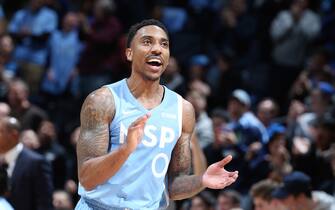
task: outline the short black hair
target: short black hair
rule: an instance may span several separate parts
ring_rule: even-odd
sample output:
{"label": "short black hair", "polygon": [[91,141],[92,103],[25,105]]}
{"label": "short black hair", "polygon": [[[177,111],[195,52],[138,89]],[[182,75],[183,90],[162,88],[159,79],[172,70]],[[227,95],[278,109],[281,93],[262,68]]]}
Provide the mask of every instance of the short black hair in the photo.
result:
{"label": "short black hair", "polygon": [[127,42],[127,48],[129,48],[132,41],[137,31],[143,27],[150,25],[154,25],[159,27],[162,28],[168,37],[168,31],[164,24],[159,21],[155,19],[147,19],[145,20],[144,20],[131,26],[128,33]]}

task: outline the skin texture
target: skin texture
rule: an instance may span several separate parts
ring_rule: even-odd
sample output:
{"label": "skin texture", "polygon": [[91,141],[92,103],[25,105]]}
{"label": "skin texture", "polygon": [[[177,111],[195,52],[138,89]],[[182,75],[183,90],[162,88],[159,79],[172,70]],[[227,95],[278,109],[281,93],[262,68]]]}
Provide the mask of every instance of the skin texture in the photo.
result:
{"label": "skin texture", "polygon": [[[79,181],[86,190],[92,190],[98,185],[103,183],[113,176],[121,167],[131,153],[135,151],[143,136],[145,124],[151,114],[147,114],[137,119],[129,126],[127,138],[124,144],[119,149],[107,154],[109,135],[108,127],[114,116],[115,112],[115,107],[113,97],[109,90],[105,88],[101,88],[90,94],[85,101],[82,107],[81,114],[81,123],[80,134],[77,146]],[[139,28],[132,41],[130,47],[126,49],[126,54],[127,58],[132,64],[132,72],[130,78],[127,79],[127,85],[133,95],[143,107],[149,110],[159,105],[163,97],[164,89],[159,83],[159,79],[168,64],[170,54],[169,49],[169,41],[166,33],[158,26],[150,25]],[[191,161],[190,143],[195,123],[195,119],[193,106],[185,100],[183,100],[183,109],[182,132],[181,136],[178,140],[174,149],[168,171],[168,175],[169,179],[168,188],[171,199],[182,199],[190,197],[207,187],[218,189],[224,188],[232,183],[237,179],[238,173],[225,171],[224,166],[232,159],[231,155],[221,161],[210,166],[203,174],[197,175],[189,175],[190,171]],[[162,63],[158,66],[149,65],[148,62],[153,59],[158,60]]]}

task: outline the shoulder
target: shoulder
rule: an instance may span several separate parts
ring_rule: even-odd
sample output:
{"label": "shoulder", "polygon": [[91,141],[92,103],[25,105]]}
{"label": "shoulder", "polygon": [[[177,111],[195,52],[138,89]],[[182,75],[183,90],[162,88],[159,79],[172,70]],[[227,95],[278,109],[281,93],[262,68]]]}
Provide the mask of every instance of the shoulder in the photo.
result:
{"label": "shoulder", "polygon": [[34,169],[32,170],[36,170],[36,168],[40,167],[40,165],[48,164],[48,163],[44,157],[40,154],[34,151],[27,148],[23,148],[23,149],[19,156],[17,161],[16,161],[18,165],[25,166],[22,168],[25,168],[29,170]]}
{"label": "shoulder", "polygon": [[184,99],[182,99],[182,127],[183,131],[188,132],[193,132],[195,121],[195,114],[193,105],[188,101]]}
{"label": "shoulder", "polygon": [[93,103],[94,104],[107,104],[107,102],[115,101],[114,100],[113,95],[111,91],[106,87],[102,87],[90,93],[86,98],[84,103],[89,102]]}
{"label": "shoulder", "polygon": [[82,115],[86,115],[88,114],[90,116],[94,115],[96,117],[102,117],[103,119],[110,120],[113,118],[115,112],[115,108],[114,99],[112,92],[107,87],[103,87],[94,91],[87,96],[82,106],[82,110],[81,111]]}
{"label": "shoulder", "polygon": [[193,115],[194,117],[194,108],[192,104],[188,101],[183,98],[182,97],[182,102],[183,116],[184,114],[189,115]]}

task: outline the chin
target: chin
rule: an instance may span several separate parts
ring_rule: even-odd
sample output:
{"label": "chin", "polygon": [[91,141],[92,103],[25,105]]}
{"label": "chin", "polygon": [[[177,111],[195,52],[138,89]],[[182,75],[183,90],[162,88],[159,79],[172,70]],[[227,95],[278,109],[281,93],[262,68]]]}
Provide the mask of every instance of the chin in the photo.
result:
{"label": "chin", "polygon": [[145,80],[152,81],[153,82],[161,80],[160,79],[161,73],[159,76],[155,75],[143,75],[143,77]]}

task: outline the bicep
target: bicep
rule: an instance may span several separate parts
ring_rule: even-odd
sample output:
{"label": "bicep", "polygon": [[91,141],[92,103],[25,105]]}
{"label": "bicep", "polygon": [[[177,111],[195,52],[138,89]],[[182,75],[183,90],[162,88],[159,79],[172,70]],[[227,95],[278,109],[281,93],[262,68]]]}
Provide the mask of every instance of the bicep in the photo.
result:
{"label": "bicep", "polygon": [[190,141],[190,136],[186,134],[182,134],[177,143],[173,151],[170,164],[169,167],[169,177],[171,178],[175,177],[179,175],[185,175],[190,173],[191,160]]}
{"label": "bicep", "polygon": [[182,129],[182,133],[176,144],[176,146],[174,147],[171,160],[168,173],[169,173],[169,177],[172,178],[181,175],[185,175],[190,173],[191,163],[191,154],[190,143],[194,128],[195,120],[194,111],[193,107],[189,102],[185,101],[184,100],[183,107],[183,112]]}
{"label": "bicep", "polygon": [[79,168],[82,163],[89,159],[107,154],[107,152],[109,141],[109,123],[111,122],[114,111],[114,103],[112,95],[109,90],[105,89],[100,89],[90,94],[85,101],[82,107],[80,118],[81,122],[79,140],[78,138],[77,149],[78,162]]}

